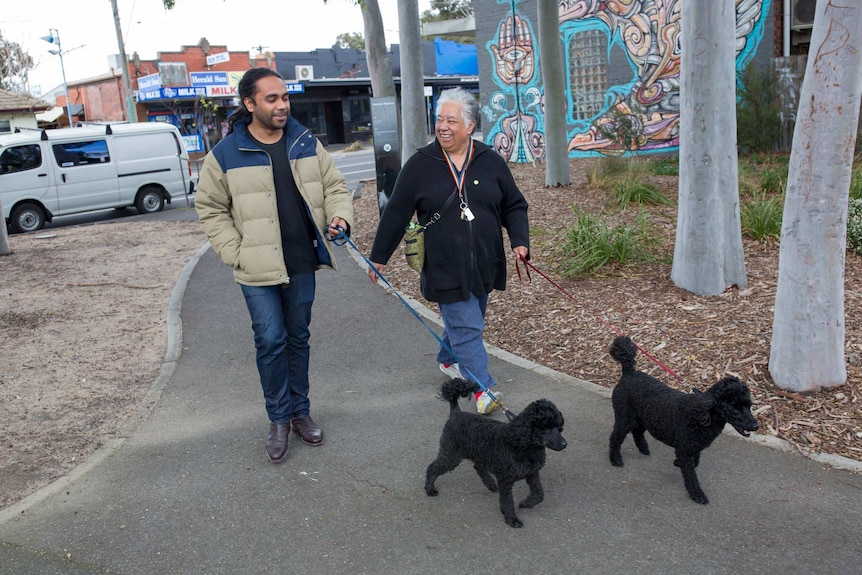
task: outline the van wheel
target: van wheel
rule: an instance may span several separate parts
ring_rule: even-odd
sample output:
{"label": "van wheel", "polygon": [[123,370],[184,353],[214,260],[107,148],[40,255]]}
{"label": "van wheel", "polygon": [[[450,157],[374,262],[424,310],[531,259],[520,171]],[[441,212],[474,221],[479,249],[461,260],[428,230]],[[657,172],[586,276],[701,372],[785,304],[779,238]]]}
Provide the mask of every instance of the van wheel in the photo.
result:
{"label": "van wheel", "polygon": [[137,195],[135,203],[136,209],[142,214],[147,214],[159,212],[163,209],[165,201],[162,191],[158,187],[150,186],[142,189]]}
{"label": "van wheel", "polygon": [[45,223],[45,212],[41,207],[33,203],[22,203],[14,208],[10,215],[10,228],[13,233],[20,233],[37,231],[43,227]]}

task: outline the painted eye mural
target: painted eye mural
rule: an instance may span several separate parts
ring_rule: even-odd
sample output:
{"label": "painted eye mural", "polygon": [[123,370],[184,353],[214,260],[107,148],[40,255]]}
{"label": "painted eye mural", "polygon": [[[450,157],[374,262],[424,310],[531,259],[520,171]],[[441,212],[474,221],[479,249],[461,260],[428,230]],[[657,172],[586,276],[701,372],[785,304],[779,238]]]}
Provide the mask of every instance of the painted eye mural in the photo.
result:
{"label": "painted eye mural", "polygon": [[[559,17],[565,64],[567,137],[569,157],[677,151],[679,144],[679,111],[681,8],[682,0],[560,0]],[[543,94],[538,41],[531,19],[536,14],[536,3],[523,0],[496,0],[497,7],[506,11],[486,49],[492,61],[493,89],[482,112],[487,126],[486,141],[510,162],[529,162],[545,157]],[[771,0],[736,0],[736,66],[739,71],[753,58],[761,39]]]}

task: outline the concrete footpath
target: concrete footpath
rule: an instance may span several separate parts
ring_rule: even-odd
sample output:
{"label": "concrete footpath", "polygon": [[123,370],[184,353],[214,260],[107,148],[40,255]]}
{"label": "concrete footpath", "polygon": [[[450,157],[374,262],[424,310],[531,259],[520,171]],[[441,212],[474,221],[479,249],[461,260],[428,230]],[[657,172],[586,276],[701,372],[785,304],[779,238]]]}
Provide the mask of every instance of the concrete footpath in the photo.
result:
{"label": "concrete footpath", "polygon": [[[287,462],[274,466],[265,459],[263,443],[267,427],[255,365],[251,330],[241,292],[212,251],[203,249],[178,286],[171,313],[181,313],[182,350],[173,338],[163,372],[147,405],[120,437],[67,477],[0,514],[0,573],[5,574],[386,574],[771,574],[846,574],[862,572],[862,476],[725,433],[703,454],[698,472],[711,504],[701,507],[688,498],[670,449],[652,440],[652,457],[639,455],[629,438],[623,446],[625,468],[612,468],[606,455],[612,417],[608,391],[495,351],[491,367],[513,412],[542,396],[555,402],[566,417],[567,450],[550,453],[542,475],[547,499],[534,509],[518,511],[525,528],[514,529],[505,525],[494,494],[486,491],[468,462],[438,480],[439,498],[428,498],[423,491],[424,469],[433,458],[449,406],[434,398],[444,378],[435,365],[436,341],[396,298],[370,283],[345,246],[337,249],[340,272],[320,272],[312,330],[312,414],[326,433],[326,445],[311,449],[293,438]],[[516,502],[527,492],[523,482],[515,488]]]}

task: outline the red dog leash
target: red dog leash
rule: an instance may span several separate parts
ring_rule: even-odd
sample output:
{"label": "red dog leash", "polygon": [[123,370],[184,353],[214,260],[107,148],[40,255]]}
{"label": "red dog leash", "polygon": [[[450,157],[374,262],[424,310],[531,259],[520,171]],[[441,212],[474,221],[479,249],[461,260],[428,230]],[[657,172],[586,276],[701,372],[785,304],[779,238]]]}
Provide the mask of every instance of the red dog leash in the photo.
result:
{"label": "red dog leash", "polygon": [[[585,310],[592,315],[608,328],[620,336],[625,336],[625,334],[596,313],[591,310],[584,304],[556,282],[523,257],[518,257],[516,260],[516,271],[520,282],[524,285],[530,285],[532,280],[529,269],[533,270],[549,282],[562,293],[574,301]],[[634,344],[638,351],[652,361],[662,369],[676,379],[682,384],[687,385],[683,378],[651,354],[636,344]],[[526,283],[523,279],[519,262],[523,262],[525,267]]]}

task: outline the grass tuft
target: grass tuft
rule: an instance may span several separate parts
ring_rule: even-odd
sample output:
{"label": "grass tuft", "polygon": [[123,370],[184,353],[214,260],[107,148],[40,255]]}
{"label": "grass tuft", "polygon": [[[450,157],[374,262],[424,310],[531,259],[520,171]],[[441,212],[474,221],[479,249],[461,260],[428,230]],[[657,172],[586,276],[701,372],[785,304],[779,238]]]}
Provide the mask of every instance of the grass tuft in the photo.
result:
{"label": "grass tuft", "polygon": [[653,262],[652,248],[658,241],[649,234],[646,213],[639,209],[636,226],[610,226],[601,215],[588,214],[573,207],[577,220],[573,228],[568,232],[563,248],[563,259],[560,266],[560,272],[567,278],[588,276],[595,273],[606,266],[615,264],[625,266],[635,262]]}

